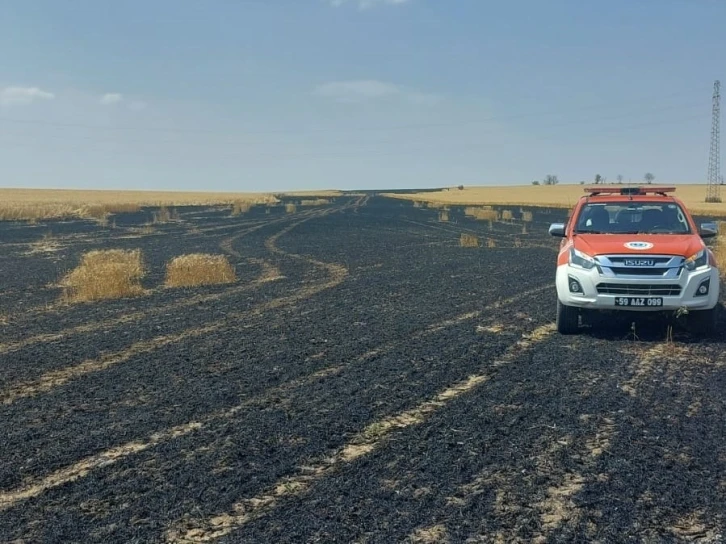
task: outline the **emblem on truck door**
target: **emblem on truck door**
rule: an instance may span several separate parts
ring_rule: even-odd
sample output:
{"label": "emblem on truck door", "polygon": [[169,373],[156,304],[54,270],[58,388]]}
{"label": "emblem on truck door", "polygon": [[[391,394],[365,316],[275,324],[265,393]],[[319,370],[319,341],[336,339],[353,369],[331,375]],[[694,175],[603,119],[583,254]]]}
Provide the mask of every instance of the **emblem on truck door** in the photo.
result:
{"label": "emblem on truck door", "polygon": [[653,243],[639,241],[635,241],[631,242],[624,243],[624,247],[634,250],[645,250],[653,248]]}

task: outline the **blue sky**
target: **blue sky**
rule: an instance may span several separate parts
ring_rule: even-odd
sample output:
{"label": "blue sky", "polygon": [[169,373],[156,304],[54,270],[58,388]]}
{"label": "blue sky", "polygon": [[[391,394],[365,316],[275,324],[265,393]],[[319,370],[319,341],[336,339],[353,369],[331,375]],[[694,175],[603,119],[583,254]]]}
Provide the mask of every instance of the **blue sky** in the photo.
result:
{"label": "blue sky", "polygon": [[565,183],[592,179],[595,174],[638,180],[649,170],[662,182],[704,182],[707,168],[713,80],[726,80],[726,0],[204,0],[126,0],[122,3],[93,0],[6,0],[0,10],[0,186],[247,191],[334,188],[395,188],[528,183],[554,173]]}

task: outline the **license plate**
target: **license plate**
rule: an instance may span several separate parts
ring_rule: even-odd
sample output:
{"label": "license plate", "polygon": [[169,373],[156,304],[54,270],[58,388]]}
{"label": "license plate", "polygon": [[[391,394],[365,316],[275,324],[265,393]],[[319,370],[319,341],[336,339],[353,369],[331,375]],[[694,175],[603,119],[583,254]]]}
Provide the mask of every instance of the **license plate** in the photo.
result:
{"label": "license plate", "polygon": [[663,307],[663,297],[615,297],[615,306],[640,307]]}

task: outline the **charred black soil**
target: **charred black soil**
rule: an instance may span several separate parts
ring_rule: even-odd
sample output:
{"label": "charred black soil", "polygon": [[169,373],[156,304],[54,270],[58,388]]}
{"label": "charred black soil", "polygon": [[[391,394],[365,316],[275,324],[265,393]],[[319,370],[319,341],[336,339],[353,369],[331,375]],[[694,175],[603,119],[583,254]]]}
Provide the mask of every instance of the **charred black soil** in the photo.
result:
{"label": "charred black soil", "polygon": [[[0,225],[4,249],[0,259],[0,433],[0,542],[392,542],[719,541],[726,536],[726,378],[725,333],[704,341],[677,327],[670,340],[666,322],[629,322],[565,338],[554,333],[554,266],[556,242],[546,236],[548,222],[564,219],[560,210],[535,210],[526,224],[518,208],[509,221],[477,222],[453,208],[444,222],[437,211],[368,196],[340,198],[330,206],[298,209],[296,213],[259,208],[233,218],[223,209],[183,209],[178,221],[144,227],[151,212],[118,217],[112,229],[87,222]],[[58,281],[88,249],[142,249],[147,269],[143,297],[72,305],[61,303]],[[196,252],[226,253],[237,268],[238,281],[232,285],[186,289],[163,288],[164,264],[177,255]],[[459,247],[461,233],[477,235],[482,247]]]}

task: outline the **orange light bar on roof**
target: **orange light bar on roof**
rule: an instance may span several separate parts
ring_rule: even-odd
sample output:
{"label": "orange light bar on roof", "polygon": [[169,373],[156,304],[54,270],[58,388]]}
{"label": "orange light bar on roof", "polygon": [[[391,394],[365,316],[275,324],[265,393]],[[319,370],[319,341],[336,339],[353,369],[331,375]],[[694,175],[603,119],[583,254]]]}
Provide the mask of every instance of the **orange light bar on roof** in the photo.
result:
{"label": "orange light bar on roof", "polygon": [[585,192],[590,193],[591,196],[595,196],[601,194],[615,194],[625,196],[645,195],[650,193],[666,195],[664,194],[675,192],[676,188],[674,187],[648,186],[589,186],[584,188]]}

